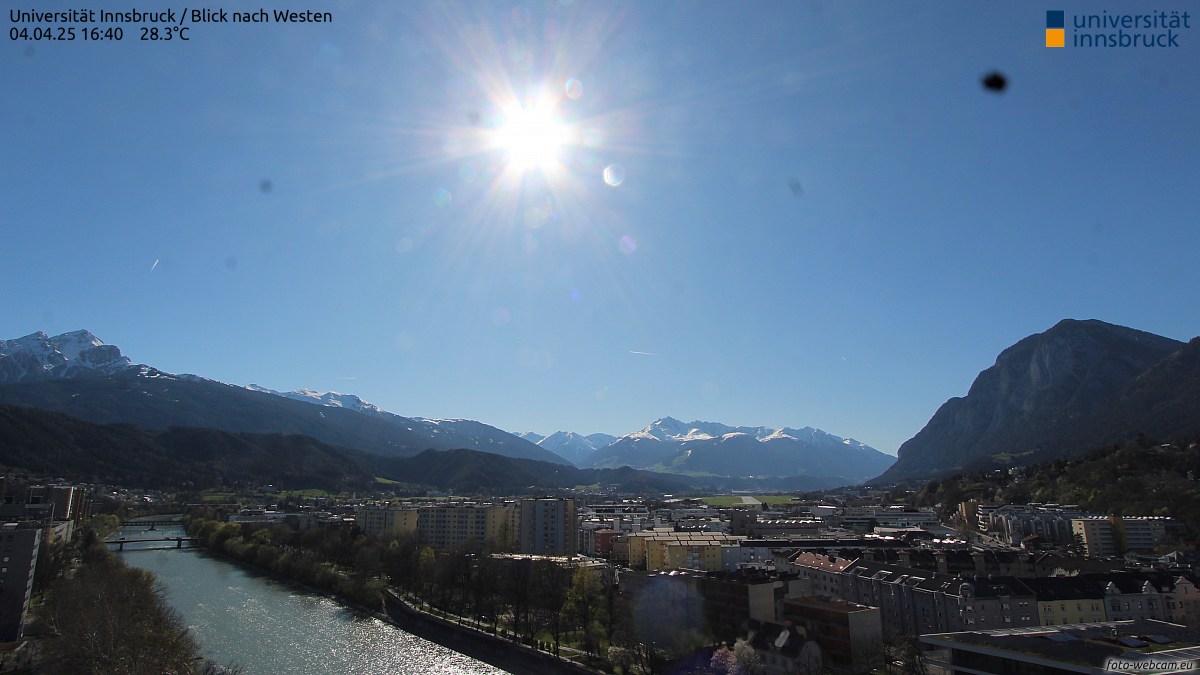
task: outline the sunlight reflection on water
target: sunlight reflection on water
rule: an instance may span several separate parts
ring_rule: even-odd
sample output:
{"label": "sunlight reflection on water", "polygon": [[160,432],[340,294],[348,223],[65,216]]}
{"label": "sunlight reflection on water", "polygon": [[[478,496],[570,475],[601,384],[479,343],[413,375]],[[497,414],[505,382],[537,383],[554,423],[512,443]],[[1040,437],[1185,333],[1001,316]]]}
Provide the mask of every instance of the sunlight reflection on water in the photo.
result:
{"label": "sunlight reflection on water", "polygon": [[127,553],[122,556],[128,564],[153,572],[164,586],[169,602],[179,611],[201,645],[205,656],[221,664],[240,664],[248,675],[283,673],[385,673],[462,675],[502,673],[506,672],[407,633],[374,617],[346,608],[329,599],[305,593],[268,578],[255,575],[198,551],[168,549]]}

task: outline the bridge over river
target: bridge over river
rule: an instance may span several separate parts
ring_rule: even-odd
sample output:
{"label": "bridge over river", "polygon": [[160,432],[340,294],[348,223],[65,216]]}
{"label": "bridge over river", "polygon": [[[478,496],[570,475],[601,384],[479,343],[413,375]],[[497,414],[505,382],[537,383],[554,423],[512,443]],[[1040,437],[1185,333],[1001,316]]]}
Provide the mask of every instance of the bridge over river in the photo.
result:
{"label": "bridge over river", "polygon": [[[188,536],[165,536],[161,537],[139,537],[135,538],[123,537],[106,540],[105,544],[112,545],[116,545],[118,551],[124,551],[125,544],[156,542],[175,542],[175,548],[182,548],[185,542],[190,543],[195,546],[197,538]],[[139,550],[154,550],[156,549],[140,548]]]}
{"label": "bridge over river", "polygon": [[154,530],[160,527],[181,527],[183,523],[182,519],[160,519],[156,520],[145,520],[123,521],[119,522],[119,527],[124,528],[140,528],[145,527],[149,530]]}

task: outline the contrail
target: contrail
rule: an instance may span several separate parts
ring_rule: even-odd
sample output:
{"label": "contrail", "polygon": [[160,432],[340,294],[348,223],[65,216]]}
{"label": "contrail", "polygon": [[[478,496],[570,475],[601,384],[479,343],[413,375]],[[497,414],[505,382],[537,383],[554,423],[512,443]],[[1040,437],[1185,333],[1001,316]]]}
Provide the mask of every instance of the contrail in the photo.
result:
{"label": "contrail", "polygon": [[149,271],[154,271],[159,263],[159,259],[156,259],[152,265],[151,270]]}
{"label": "contrail", "polygon": [[631,350],[629,352],[630,354],[639,355],[655,356],[658,354],[648,352]]}

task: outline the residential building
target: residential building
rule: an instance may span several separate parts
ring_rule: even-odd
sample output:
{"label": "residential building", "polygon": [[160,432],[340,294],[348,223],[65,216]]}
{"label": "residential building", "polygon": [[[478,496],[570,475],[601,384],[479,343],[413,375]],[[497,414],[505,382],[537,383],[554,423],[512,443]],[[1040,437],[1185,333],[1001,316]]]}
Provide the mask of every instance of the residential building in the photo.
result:
{"label": "residential building", "polygon": [[[422,542],[435,549],[444,549],[454,547],[491,545],[501,548],[511,548],[517,528],[519,511],[510,504],[482,504],[466,502],[456,502],[443,505],[419,507],[416,531]],[[569,552],[558,550],[553,552],[543,551],[527,551],[529,552],[565,555]]]}
{"label": "residential building", "polygon": [[[1070,673],[1088,673],[1096,675],[1110,673],[1163,672],[1159,669],[1148,668],[1152,662],[1194,662],[1200,636],[1194,630],[1161,621],[1143,619],[1135,621],[1108,622],[1045,627],[1040,629],[1020,628],[969,631],[924,635],[919,638],[925,650],[926,665],[931,673],[997,673],[1063,675]],[[1110,659],[1119,659],[1132,665],[1128,668],[1109,669]]]}
{"label": "residential building", "polygon": [[15,523],[7,523],[0,527],[0,642],[13,642],[23,634],[25,617],[28,609],[41,539],[41,530],[36,528],[21,528]]}
{"label": "residential building", "polygon": [[1166,542],[1169,518],[1161,517],[1141,517],[1093,516],[1082,518],[1072,519],[1073,534],[1081,539],[1088,556],[1106,556],[1121,555],[1127,551],[1144,552],[1152,552],[1160,545]]}
{"label": "residential building", "polygon": [[724,568],[721,547],[727,545],[736,545],[746,537],[713,532],[679,532],[655,529],[631,533],[625,538],[628,543],[628,564],[635,569],[660,570],[683,569],[698,569],[708,571],[715,571]]}
{"label": "residential building", "polygon": [[792,599],[785,599],[782,603],[781,618],[803,628],[808,639],[816,641],[821,648],[824,672],[859,674],[869,672],[872,668],[883,665],[883,636],[880,609],[826,597],[803,597]]}
{"label": "residential building", "polygon": [[1102,622],[1107,618],[1104,606],[1104,593],[1094,584],[1080,576],[1025,579],[1025,585],[1033,591],[1036,597],[1036,613],[1040,625],[1047,626]]}
{"label": "residential building", "polygon": [[549,498],[521,499],[518,504],[519,517],[518,538],[518,550],[523,553],[529,553],[543,555],[575,555],[578,550],[578,530],[576,520],[576,504],[574,499]]}
{"label": "residential building", "polygon": [[356,521],[359,528],[367,535],[379,538],[393,538],[408,534],[415,534],[418,530],[419,510],[413,507],[394,507],[366,505],[360,507],[356,515]]}

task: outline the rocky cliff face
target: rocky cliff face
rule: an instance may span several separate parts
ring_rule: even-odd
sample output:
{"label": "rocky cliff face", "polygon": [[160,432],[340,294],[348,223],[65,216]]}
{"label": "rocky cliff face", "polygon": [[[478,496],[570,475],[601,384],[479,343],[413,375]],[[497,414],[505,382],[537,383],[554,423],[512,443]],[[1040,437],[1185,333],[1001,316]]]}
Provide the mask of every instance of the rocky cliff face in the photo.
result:
{"label": "rocky cliff face", "polygon": [[901,446],[897,463],[878,479],[884,481],[926,477],[959,469],[982,457],[1005,453],[1017,454],[1061,449],[1066,452],[1091,443],[1105,443],[1115,439],[1096,439],[1091,421],[1140,375],[1183,346],[1179,341],[1095,320],[1064,320],[1045,332],[1025,338],[1002,352],[994,365],[978,375],[966,397],[947,400],[918,434]]}
{"label": "rocky cliff face", "polygon": [[81,330],[50,337],[41,331],[24,337],[11,340],[0,340],[0,384],[8,384],[70,378],[92,375],[106,375],[137,368],[116,346],[105,344],[88,331]]}

